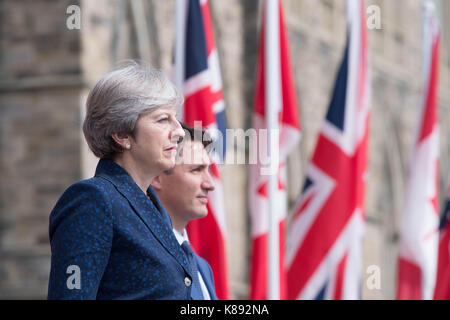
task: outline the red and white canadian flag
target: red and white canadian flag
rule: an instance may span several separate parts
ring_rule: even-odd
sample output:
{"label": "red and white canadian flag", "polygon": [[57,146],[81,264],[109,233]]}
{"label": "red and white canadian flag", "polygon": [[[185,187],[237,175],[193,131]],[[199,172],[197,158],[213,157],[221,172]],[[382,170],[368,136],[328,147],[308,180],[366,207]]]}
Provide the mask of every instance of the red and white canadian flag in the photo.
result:
{"label": "red and white canadian flag", "polygon": [[432,299],[435,285],[437,262],[439,227],[438,192],[439,149],[438,108],[437,102],[439,71],[439,61],[440,31],[436,20],[433,16],[433,9],[430,1],[424,6],[423,65],[421,111],[416,139],[410,165],[406,194],[405,205],[399,250],[398,265],[398,276],[397,299]]}
{"label": "red and white canadian flag", "polygon": [[[280,81],[275,85],[278,89],[275,94],[277,103],[280,108],[278,112],[279,144],[279,153],[278,186],[274,201],[277,209],[276,215],[279,226],[279,295],[281,299],[286,298],[286,285],[284,265],[285,221],[287,209],[286,186],[286,175],[285,162],[288,155],[300,138],[300,126],[298,114],[298,106],[291,65],[287,32],[285,26],[281,1],[277,0],[277,6],[278,24],[274,24],[277,30],[270,30],[278,35],[279,45],[274,49],[279,51],[274,56],[280,60],[276,62],[279,66],[274,77]],[[251,231],[252,241],[251,274],[251,280],[250,299],[268,299],[268,258],[267,254],[269,221],[268,194],[268,175],[261,175],[263,162],[261,155],[265,150],[258,150],[258,163],[251,166],[249,189],[250,207],[252,223]],[[262,10],[263,16],[261,26],[257,66],[257,73],[254,106],[253,126],[258,134],[258,139],[266,139],[260,134],[262,129],[266,129],[266,95],[268,94],[265,90],[269,75],[266,69],[266,48],[265,33],[268,32],[264,10]]]}

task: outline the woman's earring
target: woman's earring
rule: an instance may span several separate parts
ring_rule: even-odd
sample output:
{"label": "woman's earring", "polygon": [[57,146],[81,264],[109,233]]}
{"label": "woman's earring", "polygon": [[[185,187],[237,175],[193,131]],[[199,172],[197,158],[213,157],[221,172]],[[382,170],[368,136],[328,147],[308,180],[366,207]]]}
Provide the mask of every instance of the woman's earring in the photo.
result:
{"label": "woman's earring", "polygon": [[130,150],[131,146],[128,142],[125,147],[127,150]]}

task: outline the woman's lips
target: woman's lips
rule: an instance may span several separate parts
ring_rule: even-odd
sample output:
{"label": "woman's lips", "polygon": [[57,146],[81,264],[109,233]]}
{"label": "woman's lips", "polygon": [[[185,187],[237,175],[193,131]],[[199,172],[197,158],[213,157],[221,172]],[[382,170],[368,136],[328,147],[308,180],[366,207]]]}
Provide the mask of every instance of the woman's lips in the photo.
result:
{"label": "woman's lips", "polygon": [[177,150],[177,146],[173,146],[171,147],[165,148],[164,151],[171,152],[176,152]]}

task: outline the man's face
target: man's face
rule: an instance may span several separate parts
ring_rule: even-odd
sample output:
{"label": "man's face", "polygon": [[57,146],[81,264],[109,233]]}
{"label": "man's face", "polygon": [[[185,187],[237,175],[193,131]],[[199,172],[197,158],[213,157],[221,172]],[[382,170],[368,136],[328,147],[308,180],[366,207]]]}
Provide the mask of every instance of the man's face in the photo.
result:
{"label": "man's face", "polygon": [[180,220],[186,223],[190,220],[205,217],[207,213],[208,192],[214,190],[214,186],[212,178],[210,174],[210,159],[202,143],[195,141],[185,141],[181,147],[177,164],[170,173],[164,173],[159,176],[153,184],[161,201],[170,214],[173,220]]}

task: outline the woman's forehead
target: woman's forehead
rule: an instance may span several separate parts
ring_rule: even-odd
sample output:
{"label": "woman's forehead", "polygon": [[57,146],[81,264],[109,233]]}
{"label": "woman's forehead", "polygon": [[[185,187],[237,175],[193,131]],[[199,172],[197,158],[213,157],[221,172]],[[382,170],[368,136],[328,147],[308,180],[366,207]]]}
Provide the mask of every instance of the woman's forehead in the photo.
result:
{"label": "woman's forehead", "polygon": [[174,116],[178,115],[177,114],[177,110],[175,107],[167,106],[159,106],[151,109],[146,112],[142,113],[140,117],[145,116],[156,117],[162,114],[170,114]]}
{"label": "woman's forehead", "polygon": [[159,112],[157,113],[167,112],[171,113],[176,114],[177,112],[176,108],[172,106],[160,106],[153,108],[150,111],[149,109],[149,113],[154,113]]}

